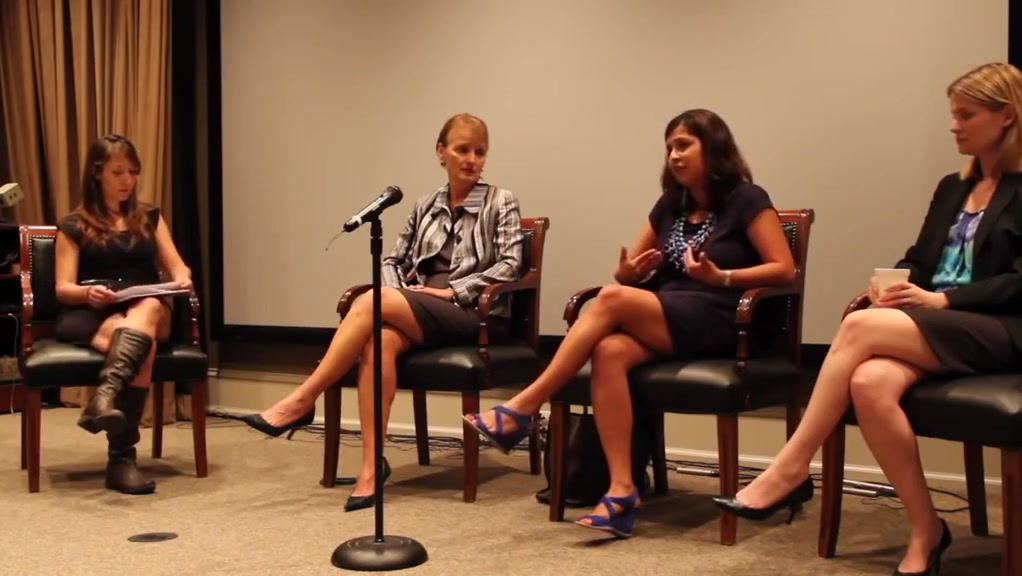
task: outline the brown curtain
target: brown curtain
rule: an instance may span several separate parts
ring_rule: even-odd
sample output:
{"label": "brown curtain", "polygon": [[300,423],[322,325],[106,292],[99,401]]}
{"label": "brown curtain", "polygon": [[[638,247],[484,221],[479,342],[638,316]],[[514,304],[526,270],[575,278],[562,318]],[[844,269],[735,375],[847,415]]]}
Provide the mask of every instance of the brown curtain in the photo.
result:
{"label": "brown curtain", "polygon": [[[55,223],[80,202],[81,162],[89,145],[100,136],[114,132],[123,135],[135,142],[144,165],[138,191],[139,199],[159,206],[170,224],[172,201],[170,146],[170,0],[0,0],[0,87],[9,177],[20,184],[27,197],[14,208],[14,219],[21,224]],[[71,405],[81,404],[85,388],[62,389],[61,399]],[[166,395],[172,403],[175,394],[169,388]],[[174,409],[164,411],[174,419]]]}

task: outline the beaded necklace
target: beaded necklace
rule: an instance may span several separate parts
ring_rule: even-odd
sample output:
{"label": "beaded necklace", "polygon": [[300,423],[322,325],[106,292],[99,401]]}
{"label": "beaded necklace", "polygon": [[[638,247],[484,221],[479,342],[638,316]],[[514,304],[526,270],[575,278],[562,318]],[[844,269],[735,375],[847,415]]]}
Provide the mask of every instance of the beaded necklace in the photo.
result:
{"label": "beaded necklace", "polygon": [[682,215],[676,220],[672,228],[664,250],[670,262],[683,272],[687,272],[684,259],[686,250],[691,246],[698,250],[713,230],[716,218],[714,213],[710,213],[706,219],[701,224],[698,230],[687,238],[684,232],[686,216]]}

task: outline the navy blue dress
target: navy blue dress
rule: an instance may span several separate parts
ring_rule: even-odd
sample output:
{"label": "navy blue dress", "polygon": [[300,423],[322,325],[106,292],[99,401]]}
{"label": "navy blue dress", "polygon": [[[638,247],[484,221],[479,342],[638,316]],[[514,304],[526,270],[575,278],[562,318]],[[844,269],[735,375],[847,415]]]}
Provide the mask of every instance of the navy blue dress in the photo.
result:
{"label": "navy blue dress", "polygon": [[736,307],[745,288],[713,286],[688,276],[681,263],[683,241],[701,240],[702,251],[721,269],[740,269],[762,264],[762,259],[746,234],[747,226],[762,211],[775,209],[766,191],[759,186],[743,181],[729,194],[722,209],[712,215],[708,223],[692,223],[687,221],[670,197],[662,195],[649,214],[649,221],[656,235],[656,247],[664,255],[661,267],[652,279],[640,286],[654,291],[662,306],[675,354],[680,359],[732,356],[735,352],[737,343],[735,320]]}

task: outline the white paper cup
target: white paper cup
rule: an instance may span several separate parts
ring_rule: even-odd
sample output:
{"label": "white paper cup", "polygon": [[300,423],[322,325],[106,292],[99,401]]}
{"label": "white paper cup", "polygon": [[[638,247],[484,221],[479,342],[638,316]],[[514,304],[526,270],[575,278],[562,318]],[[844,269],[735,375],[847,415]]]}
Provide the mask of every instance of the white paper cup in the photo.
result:
{"label": "white paper cup", "polygon": [[908,281],[910,273],[909,269],[879,268],[874,268],[874,274],[877,279],[879,295],[883,295],[889,286],[897,282],[901,282]]}

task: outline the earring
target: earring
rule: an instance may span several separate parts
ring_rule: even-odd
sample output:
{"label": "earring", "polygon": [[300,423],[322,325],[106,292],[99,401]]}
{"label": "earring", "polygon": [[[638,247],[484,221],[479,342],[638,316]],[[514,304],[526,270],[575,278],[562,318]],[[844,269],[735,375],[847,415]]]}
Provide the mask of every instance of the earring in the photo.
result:
{"label": "earring", "polygon": [[441,160],[440,163],[441,167],[446,167],[446,165],[445,161]]}

